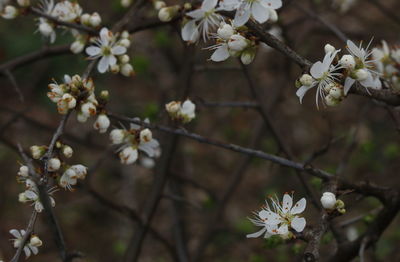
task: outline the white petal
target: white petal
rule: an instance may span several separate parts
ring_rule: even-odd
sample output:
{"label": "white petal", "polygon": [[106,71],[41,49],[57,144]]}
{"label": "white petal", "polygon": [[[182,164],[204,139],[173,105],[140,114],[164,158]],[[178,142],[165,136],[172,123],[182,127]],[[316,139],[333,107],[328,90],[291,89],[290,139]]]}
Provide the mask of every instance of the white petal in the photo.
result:
{"label": "white petal", "polygon": [[298,232],[302,232],[304,229],[306,224],[306,220],[304,218],[296,216],[292,221],[291,223],[291,227]]}
{"label": "white petal", "polygon": [[255,2],[252,4],[251,11],[253,17],[257,22],[262,23],[266,22],[269,18],[269,14],[268,9],[263,6],[259,3],[257,2]]}
{"label": "white petal", "polygon": [[109,66],[109,57],[107,56],[103,56],[100,60],[98,64],[97,68],[100,73],[105,73],[107,70]]}
{"label": "white petal", "polygon": [[288,194],[286,194],[288,193],[284,194],[282,204],[282,209],[283,213],[285,213],[289,212],[292,207],[293,203],[293,201],[292,197]]}
{"label": "white petal", "polygon": [[208,11],[214,8],[217,4],[218,0],[204,0],[201,6],[201,10],[202,9],[206,11]]}
{"label": "white petal", "polygon": [[205,14],[205,11],[201,9],[199,9],[186,13],[186,15],[195,19],[195,20],[199,20],[203,18],[204,18]]}
{"label": "white petal", "polygon": [[227,44],[223,44],[215,50],[210,59],[215,62],[225,61],[225,60],[229,58],[230,55],[228,50],[228,46]]}
{"label": "white petal", "polygon": [[270,225],[276,225],[282,222],[281,216],[271,211],[265,210],[263,210],[258,213],[259,217],[263,220],[265,224]]}
{"label": "white petal", "polygon": [[345,80],[344,90],[344,94],[347,95],[348,92],[354,83],[356,81],[353,78],[349,77],[348,76]]}
{"label": "white petal", "polygon": [[116,64],[117,60],[115,56],[111,55],[109,57],[108,55],[109,62],[109,66],[112,66]]}
{"label": "white petal", "polygon": [[249,7],[246,7],[246,3],[243,3],[237,10],[235,15],[233,23],[235,27],[238,27],[244,25],[249,19],[251,14],[250,9]]}
{"label": "white petal", "polygon": [[155,153],[155,152],[153,148],[149,143],[142,143],[139,145],[139,149],[146,153],[149,157],[154,157]]}
{"label": "white petal", "polygon": [[277,233],[281,235],[286,235],[288,232],[288,227],[285,223],[284,225],[282,225],[278,228]]}
{"label": "white petal", "polygon": [[267,229],[266,227],[263,227],[261,230],[251,234],[246,235],[247,238],[256,238],[262,235]]}
{"label": "white petal", "polygon": [[116,47],[115,45],[112,49],[112,53],[115,55],[121,55],[125,54],[127,50],[126,47],[125,47],[118,45]]}
{"label": "white petal", "polygon": [[38,252],[39,252],[37,247],[33,246],[29,246],[35,256],[36,254],[37,256]]}
{"label": "white petal", "polygon": [[90,46],[86,48],[86,53],[91,56],[96,56],[100,54],[101,50],[102,49],[96,46]]}
{"label": "white petal", "polygon": [[26,246],[25,245],[24,249],[23,249],[26,256],[26,258],[30,257],[31,253],[30,249]]}
{"label": "white petal", "polygon": [[278,8],[282,7],[282,1],[280,0],[262,0],[260,1],[265,7],[273,9],[280,9]]}
{"label": "white petal", "polygon": [[303,99],[303,98],[307,91],[313,87],[314,86],[303,86],[301,87],[297,90],[296,94],[299,98],[301,104]]}
{"label": "white petal", "polygon": [[21,238],[22,236],[18,230],[14,229],[10,230],[9,233],[13,235],[13,236],[17,238]]}
{"label": "white petal", "polygon": [[186,41],[192,42],[196,42],[199,37],[199,33],[196,25],[196,21],[194,20],[190,20],[192,21],[187,22],[182,29],[181,34],[183,40]]}
{"label": "white petal", "polygon": [[112,34],[107,28],[102,28],[100,32],[100,38],[102,42],[103,45],[108,45],[109,42],[111,38]]}
{"label": "white petal", "polygon": [[315,78],[317,79],[322,77],[324,72],[324,66],[322,62],[321,61],[317,61],[317,62],[313,64],[310,70],[311,75]]}
{"label": "white petal", "polygon": [[290,212],[293,216],[293,214],[297,214],[301,213],[305,210],[306,206],[306,200],[307,199],[303,198],[299,200],[293,207]]}

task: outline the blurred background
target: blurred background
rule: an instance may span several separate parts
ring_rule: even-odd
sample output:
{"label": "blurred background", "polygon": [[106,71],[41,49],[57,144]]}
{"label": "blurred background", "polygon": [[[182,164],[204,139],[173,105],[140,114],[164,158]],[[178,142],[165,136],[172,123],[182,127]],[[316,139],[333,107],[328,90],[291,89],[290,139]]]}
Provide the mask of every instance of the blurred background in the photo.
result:
{"label": "blurred background", "polygon": [[[246,234],[259,230],[247,219],[263,204],[267,195],[276,194],[280,197],[286,192],[294,191],[295,202],[306,195],[294,171],[259,159],[249,159],[245,156],[180,137],[169,169],[169,185],[164,192],[152,226],[172,244],[176,243],[176,221],[181,221],[186,235],[185,243],[191,255],[199,253],[199,261],[235,262],[298,261],[306,244],[298,239],[284,245],[279,239],[246,239]],[[111,98],[107,108],[111,112],[132,117],[148,118],[154,123],[169,124],[163,104],[182,98],[184,92],[196,105],[197,119],[184,128],[190,131],[214,139],[257,149],[274,154],[281,154],[271,133],[254,107],[220,107],[219,102],[255,102],[250,91],[248,82],[238,61],[232,58],[222,63],[208,62],[211,52],[202,49],[208,45],[188,46],[180,39],[180,23],[174,23],[134,34],[130,54],[136,74],[132,79],[110,74],[92,74],[97,91],[109,90]],[[297,161],[305,161],[329,144],[327,152],[315,159],[313,165],[330,172],[335,172],[346,154],[350,152],[343,176],[352,181],[369,180],[384,186],[399,187],[400,149],[398,130],[388,109],[367,98],[351,95],[336,108],[316,108],[314,91],[308,92],[302,106],[295,94],[294,80],[302,73],[295,64],[273,49],[260,45],[254,62],[247,68],[251,79],[259,92],[258,97],[267,107],[274,126]],[[78,123],[73,116],[68,123],[63,141],[71,145],[76,152],[70,162],[97,168],[71,193],[62,189],[55,193],[56,205],[55,209],[69,249],[81,252],[85,256],[75,261],[121,261],[133,234],[134,222],[128,217],[109,208],[94,192],[115,203],[138,210],[139,216],[149,195],[157,168],[149,168],[140,164],[125,166],[120,164],[107,135],[101,135],[91,127],[94,122]],[[64,74],[81,74],[88,63],[84,54],[74,55],[67,53],[30,63],[13,71],[25,99],[22,103],[8,79],[1,75],[0,116],[0,167],[0,257],[7,261],[14,253],[8,230],[25,228],[32,210],[31,205],[18,203],[18,194],[24,190],[24,186],[15,182],[21,159],[5,142],[20,143],[26,148],[49,143],[60,118],[55,106],[46,96],[47,86],[53,78],[61,83]],[[295,50],[312,61],[321,60],[324,54],[323,48],[326,42],[344,50],[344,43],[301,8],[308,10],[335,25],[354,41],[368,41],[372,38],[376,46],[383,38],[391,45],[398,45],[400,22],[385,11],[398,13],[400,2],[395,0],[378,1],[385,7],[384,11],[371,1],[358,1],[345,12],[333,6],[332,1],[302,1],[288,4],[281,10],[279,24],[265,26],[267,31],[271,29]],[[38,33],[32,16],[10,20],[0,20],[0,64],[42,48],[44,41]],[[350,238],[359,235],[367,228],[381,204],[375,199],[349,194],[343,198],[348,212],[335,221],[345,223],[343,229]],[[398,217],[385,232],[377,245],[367,251],[366,261],[399,261],[400,221]],[[82,1],[80,4],[86,12],[100,12],[104,25],[112,25],[125,11],[117,0]],[[32,262],[58,261],[57,250],[44,217],[40,215],[34,230],[44,242],[39,254],[30,258]],[[149,233],[145,240],[139,261],[174,261],[167,249]],[[324,236],[321,254],[328,256],[335,246],[333,235],[327,232]],[[309,202],[304,215],[309,226],[315,223],[319,213]],[[316,196],[321,195],[321,182],[318,178],[307,177]],[[74,40],[59,30],[55,45],[65,45]],[[169,134],[153,132],[163,147],[171,138]],[[144,10],[145,17],[154,18],[157,14],[150,7]],[[22,112],[14,123],[6,129],[2,128],[18,112]],[[355,223],[346,224],[348,220],[362,215]]]}

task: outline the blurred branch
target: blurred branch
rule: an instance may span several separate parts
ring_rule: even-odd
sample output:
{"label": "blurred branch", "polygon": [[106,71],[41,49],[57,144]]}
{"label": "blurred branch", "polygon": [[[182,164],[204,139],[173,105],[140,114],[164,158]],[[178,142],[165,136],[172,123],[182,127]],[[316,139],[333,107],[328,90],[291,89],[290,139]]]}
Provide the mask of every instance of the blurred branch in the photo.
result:
{"label": "blurred branch", "polygon": [[398,16],[398,13],[392,11],[392,9],[388,8],[381,3],[384,1],[372,0],[367,0],[370,4],[374,6],[378,9],[385,15],[394,21],[398,24],[400,24],[400,16]]}

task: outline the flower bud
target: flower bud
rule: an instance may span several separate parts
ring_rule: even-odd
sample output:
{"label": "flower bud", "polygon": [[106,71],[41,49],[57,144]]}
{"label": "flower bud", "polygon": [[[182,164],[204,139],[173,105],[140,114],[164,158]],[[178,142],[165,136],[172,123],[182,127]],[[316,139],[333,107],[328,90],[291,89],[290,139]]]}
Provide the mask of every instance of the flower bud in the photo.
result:
{"label": "flower bud", "polygon": [[121,38],[124,39],[129,39],[130,35],[128,31],[126,30],[124,30],[121,34]]}
{"label": "flower bud", "polygon": [[300,78],[299,80],[302,85],[307,86],[311,86],[314,81],[314,79],[311,75],[307,74],[303,74]]}
{"label": "flower bud", "polygon": [[145,143],[151,141],[152,139],[152,132],[147,128],[143,130],[140,133],[140,139],[141,143]]}
{"label": "flower bud", "polygon": [[76,100],[73,96],[68,93],[62,96],[62,100],[64,100],[66,102],[68,109],[72,109],[75,108],[76,104]]}
{"label": "flower bud", "polygon": [[330,53],[330,52],[332,53],[336,51],[335,47],[329,44],[326,44],[324,48],[325,52],[326,53]]}
{"label": "flower bud", "polygon": [[53,29],[52,25],[47,22],[41,22],[39,26],[39,30],[42,35],[46,37],[49,37],[54,31],[54,27]]}
{"label": "flower bud", "polygon": [[28,7],[30,4],[30,0],[17,0],[17,3],[22,7]]}
{"label": "flower bud", "polygon": [[360,69],[355,72],[355,77],[356,75],[357,80],[362,81],[367,79],[369,75],[368,71],[364,69]]}
{"label": "flower bud", "polygon": [[17,174],[18,174],[18,176],[24,177],[28,177],[29,175],[29,170],[28,166],[24,165],[22,165],[19,170]]}
{"label": "flower bud", "polygon": [[192,8],[192,4],[187,2],[183,4],[185,5],[183,6],[185,10],[191,10]]}
{"label": "flower bud", "polygon": [[165,105],[166,111],[170,114],[176,114],[180,109],[180,105],[181,103],[179,102],[173,101]]}
{"label": "flower bud", "polygon": [[100,15],[96,12],[95,12],[90,16],[89,20],[89,24],[93,27],[98,27],[101,23],[102,21]]}
{"label": "flower bud", "polygon": [[110,125],[110,121],[106,114],[100,114],[96,120],[94,124],[94,129],[99,130],[100,133],[105,133]]}
{"label": "flower bud", "polygon": [[176,15],[178,13],[179,7],[180,6],[172,6],[168,7],[164,7],[159,10],[158,14],[158,18],[163,22],[168,22],[172,20]]}
{"label": "flower bud", "polygon": [[180,113],[184,119],[184,121],[182,122],[187,123],[191,121],[191,120],[195,118],[195,104],[193,103],[188,99],[182,104],[181,108]]}
{"label": "flower bud", "polygon": [[93,103],[89,102],[84,103],[81,107],[81,111],[83,115],[83,116],[88,117],[92,116],[96,114],[96,107]]}
{"label": "flower bud", "polygon": [[59,169],[61,166],[61,161],[57,158],[51,158],[48,163],[48,171],[53,172],[59,170]]}
{"label": "flower bud", "polygon": [[326,95],[328,96],[325,96],[325,102],[327,106],[335,106],[339,104],[339,100],[336,99],[330,95]]}
{"label": "flower bud", "polygon": [[218,36],[222,39],[227,40],[234,34],[234,30],[232,26],[228,24],[225,23],[221,25],[220,26],[217,31]]}
{"label": "flower bud", "polygon": [[110,133],[110,139],[112,142],[112,144],[121,144],[123,142],[125,135],[125,131],[122,129],[113,129]]}
{"label": "flower bud", "polygon": [[62,154],[67,158],[68,158],[72,157],[73,153],[73,149],[69,146],[68,145],[64,145],[62,148]]}
{"label": "flower bud", "polygon": [[75,41],[71,44],[70,49],[72,53],[77,54],[82,52],[85,46],[85,45],[82,41],[78,40]]}
{"label": "flower bud", "polygon": [[108,101],[109,99],[109,91],[107,90],[102,90],[100,93],[99,98],[105,101]]}
{"label": "flower bud", "polygon": [[120,72],[120,66],[117,64],[115,64],[111,66],[110,69],[111,73],[116,74]]}
{"label": "flower bud", "polygon": [[329,210],[333,210],[335,208],[336,200],[335,194],[334,194],[330,192],[324,192],[320,200],[323,207],[324,208]]}
{"label": "flower bud", "polygon": [[273,23],[277,22],[278,20],[278,16],[277,12],[273,9],[272,8],[268,8],[269,16],[269,21]]}
{"label": "flower bud", "polygon": [[235,52],[239,52],[244,50],[248,45],[248,42],[246,38],[241,35],[237,34],[235,34],[231,36],[228,42],[228,45],[229,49]]}
{"label": "flower bud", "polygon": [[80,18],[80,20],[81,24],[88,25],[90,25],[90,16],[91,18],[90,14],[86,13],[84,14],[82,14]]}
{"label": "flower bud", "polygon": [[128,63],[121,65],[121,71],[120,69],[121,74],[127,77],[133,76],[134,74],[134,70],[132,65]]}
{"label": "flower bud", "polygon": [[34,160],[35,159],[39,159],[44,155],[46,151],[46,147],[44,146],[39,146],[35,145],[30,147],[31,154]]}
{"label": "flower bud", "polygon": [[343,55],[339,62],[341,65],[348,69],[354,69],[355,67],[355,60],[353,56],[351,55]]}
{"label": "flower bud", "polygon": [[85,165],[77,164],[78,165],[74,165],[69,168],[75,173],[76,178],[81,179],[85,179],[85,178],[87,174],[87,167],[83,166]]}
{"label": "flower bud", "polygon": [[336,86],[334,87],[332,87],[329,92],[329,95],[336,99],[340,99],[343,95],[343,89],[340,88]]}
{"label": "flower bud", "polygon": [[84,115],[82,112],[78,112],[77,115],[77,121],[81,123],[85,123],[87,121],[88,117],[89,116]]}
{"label": "flower bud", "polygon": [[162,8],[166,7],[166,3],[163,1],[154,1],[153,5],[155,9],[156,10],[160,10]]}
{"label": "flower bud", "polygon": [[138,157],[138,153],[137,150],[130,146],[125,148],[119,153],[119,156],[122,164],[132,164],[136,161]]}
{"label": "flower bud", "polygon": [[124,47],[129,48],[131,44],[131,41],[129,39],[123,38],[125,39],[121,39],[119,42],[119,46],[120,45]]}
{"label": "flower bud", "polygon": [[254,59],[255,57],[255,50],[253,48],[249,48],[242,52],[241,56],[240,58],[242,63],[246,65],[250,64]]}
{"label": "flower bud", "polygon": [[6,6],[5,7],[1,13],[1,16],[5,19],[13,19],[18,16],[18,11],[14,6],[8,5]]}
{"label": "flower bud", "polygon": [[125,54],[126,55],[119,56],[119,59],[122,64],[125,64],[129,62],[130,61],[130,57],[129,56]]}
{"label": "flower bud", "polygon": [[42,242],[38,236],[34,235],[32,235],[30,239],[30,242],[29,243],[31,246],[38,247],[42,246]]}
{"label": "flower bud", "polygon": [[132,1],[133,0],[121,0],[121,5],[126,8],[127,7],[129,7],[131,5]]}
{"label": "flower bud", "polygon": [[18,197],[18,201],[21,203],[25,203],[29,201],[30,200],[26,197],[25,192],[21,192],[23,193],[19,193]]}

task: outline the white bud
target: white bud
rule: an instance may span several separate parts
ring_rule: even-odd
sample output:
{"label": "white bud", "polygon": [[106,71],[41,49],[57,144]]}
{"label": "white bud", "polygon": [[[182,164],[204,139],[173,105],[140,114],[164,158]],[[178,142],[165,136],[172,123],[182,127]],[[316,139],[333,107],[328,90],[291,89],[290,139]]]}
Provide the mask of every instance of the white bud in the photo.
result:
{"label": "white bud", "polygon": [[30,4],[30,0],[17,0],[17,3],[22,7],[28,7]]}
{"label": "white bud", "polygon": [[69,146],[68,145],[64,145],[62,148],[62,152],[65,157],[68,158],[72,157],[73,153],[73,149]]}
{"label": "white bud", "polygon": [[248,42],[246,38],[241,35],[237,34],[235,34],[231,36],[228,42],[228,46],[230,50],[237,52],[239,52],[243,50],[248,46]]}
{"label": "white bud", "polygon": [[140,139],[141,143],[145,143],[151,141],[152,139],[152,132],[147,128],[143,130],[140,133]]}
{"label": "white bud", "polygon": [[311,75],[307,74],[303,74],[300,78],[299,80],[302,85],[307,86],[311,86],[314,81],[314,79]]}
{"label": "white bud", "polygon": [[346,68],[350,69],[354,69],[355,67],[355,60],[353,56],[351,55],[343,55],[339,62],[340,64]]}
{"label": "white bud", "polygon": [[74,170],[73,171],[75,174],[76,178],[81,179],[85,179],[85,178],[87,174],[87,167],[83,166],[85,165],[77,164],[79,165],[74,165],[70,167],[70,170]]}
{"label": "white bud", "polygon": [[121,71],[120,69],[121,74],[127,77],[129,77],[133,75],[134,75],[134,73],[133,66],[131,64],[127,63],[121,66]]}
{"label": "white bud", "polygon": [[19,170],[18,175],[22,177],[28,177],[29,175],[29,170],[28,166],[24,165],[22,166],[21,166]]}
{"label": "white bud", "polygon": [[111,73],[116,74],[120,72],[120,66],[117,64],[115,64],[111,66],[110,69]]}
{"label": "white bud", "polygon": [[61,166],[61,161],[57,158],[51,158],[48,163],[48,171],[53,172],[59,170],[59,169]]}
{"label": "white bud", "polygon": [[85,123],[88,119],[89,117],[85,115],[81,112],[78,112],[77,115],[77,121],[81,123]]}
{"label": "white bud", "polygon": [[329,210],[333,210],[335,207],[336,199],[335,194],[334,194],[330,192],[324,192],[320,200],[323,207],[324,208]]}
{"label": "white bud", "polygon": [[90,25],[90,16],[91,18],[90,14],[86,13],[84,14],[82,14],[80,18],[80,22],[85,25]]}
{"label": "white bud", "polygon": [[1,16],[5,19],[13,19],[18,16],[18,11],[14,6],[8,5],[6,6],[5,7],[1,13]]}
{"label": "white bud", "polygon": [[82,41],[78,40],[75,41],[71,44],[70,49],[72,53],[77,54],[82,52],[85,46],[85,45]]}
{"label": "white bud", "polygon": [[121,62],[123,64],[125,64],[129,62],[130,61],[130,57],[128,55],[124,54],[125,55],[119,56],[120,63]]}
{"label": "white bud", "polygon": [[329,95],[336,99],[340,99],[343,95],[343,90],[340,88],[336,86],[334,87],[332,87],[329,91]]}
{"label": "white bud", "polygon": [[92,116],[96,114],[96,107],[93,103],[89,102],[84,103],[81,107],[81,111],[83,115],[83,116],[88,117]]}
{"label": "white bud", "polygon": [[328,96],[325,96],[325,102],[327,106],[335,106],[339,104],[339,100],[334,98],[334,97],[330,95],[326,95]]}
{"label": "white bud", "polygon": [[181,109],[181,111],[180,112],[184,119],[185,124],[186,123],[189,122],[193,119],[195,118],[195,104],[193,103],[188,99],[182,104]]}
{"label": "white bud", "polygon": [[127,7],[129,7],[131,5],[132,1],[133,0],[121,0],[121,5],[126,8]]}
{"label": "white bud", "polygon": [[242,53],[240,58],[242,63],[246,65],[250,64],[254,59],[255,57],[255,50],[253,49],[248,49],[243,52]]}
{"label": "white bud", "polygon": [[170,114],[176,114],[180,109],[180,107],[181,103],[179,102],[173,101],[165,105],[166,111]]}
{"label": "white bud", "polygon": [[225,24],[220,24],[222,25],[218,28],[217,33],[219,37],[225,40],[229,40],[230,37],[234,34],[234,30],[232,26],[228,24],[224,23]]}
{"label": "white bud", "polygon": [[166,5],[167,4],[163,1],[156,1],[153,3],[155,10],[160,10],[160,9],[165,7]]}
{"label": "white bud", "polygon": [[324,48],[325,52],[326,53],[330,53],[330,52],[332,53],[336,51],[335,47],[329,44],[326,44]]}
{"label": "white bud", "polygon": [[90,16],[89,23],[92,27],[98,27],[101,23],[102,20],[101,19],[100,15],[96,12],[94,13]]}
{"label": "white bud", "polygon": [[41,22],[39,26],[39,30],[42,35],[46,37],[52,36],[51,35],[54,31],[54,29],[51,24],[50,24],[47,22]]}
{"label": "white bud", "polygon": [[29,242],[31,246],[38,247],[42,246],[42,242],[38,236],[34,235],[32,237],[31,235],[30,241],[31,242]]}
{"label": "white bud", "polygon": [[119,45],[124,47],[129,48],[131,44],[131,41],[129,39],[123,38],[125,39],[121,39],[119,42]]}
{"label": "white bud", "polygon": [[122,164],[132,164],[136,161],[138,157],[138,153],[137,149],[132,148],[134,147],[129,146],[129,147],[124,148],[119,154],[120,159]]}
{"label": "white bud", "polygon": [[68,93],[67,93],[62,96],[62,100],[66,102],[68,109],[72,109],[75,108],[76,104],[76,100],[73,96]]}
{"label": "white bud", "polygon": [[269,16],[269,21],[273,23],[277,22],[278,20],[278,15],[276,11],[274,9],[268,8]]}
{"label": "white bud", "polygon": [[368,71],[364,69],[360,69],[355,72],[355,73],[357,80],[362,81],[367,79],[369,75]]}
{"label": "white bud", "polygon": [[105,133],[110,125],[110,121],[107,115],[103,114],[100,114],[97,118],[94,124],[94,129],[99,130],[100,133]]}
{"label": "white bud", "polygon": [[43,146],[39,146],[35,145],[30,147],[31,154],[34,159],[39,159],[43,156],[45,152],[45,148]]}
{"label": "white bud", "polygon": [[164,7],[160,9],[159,8],[158,17],[162,22],[167,22],[171,21],[174,16],[176,15],[179,8],[179,6],[171,6],[169,7]]}
{"label": "white bud", "polygon": [[125,131],[122,129],[115,129],[110,132],[110,139],[112,142],[112,144],[121,144],[123,142],[125,135]]}

